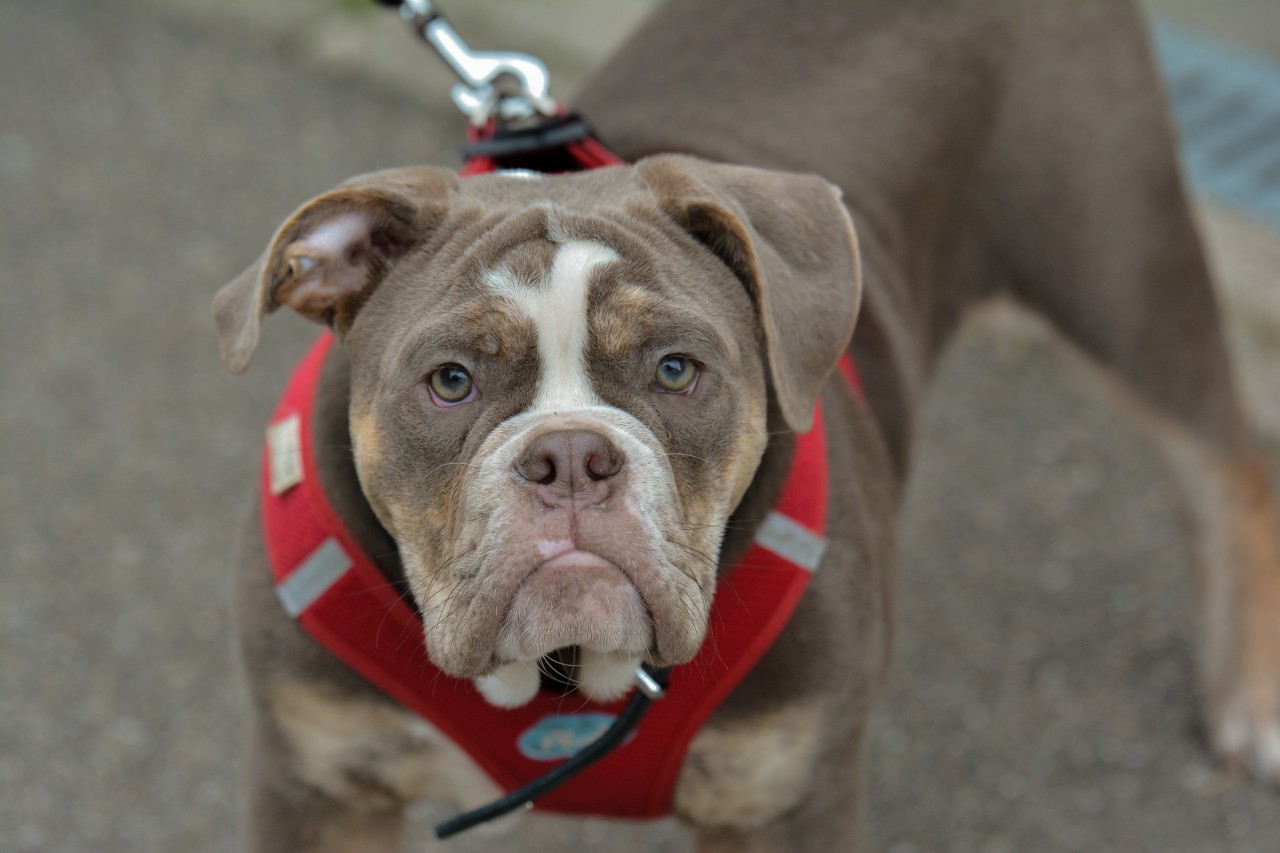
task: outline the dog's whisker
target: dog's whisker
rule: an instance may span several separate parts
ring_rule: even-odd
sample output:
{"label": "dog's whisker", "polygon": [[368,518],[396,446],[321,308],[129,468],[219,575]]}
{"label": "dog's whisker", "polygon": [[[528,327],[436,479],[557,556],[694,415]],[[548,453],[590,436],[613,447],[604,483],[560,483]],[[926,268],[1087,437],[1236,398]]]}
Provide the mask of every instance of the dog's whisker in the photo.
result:
{"label": "dog's whisker", "polygon": [[694,454],[675,452],[668,452],[669,457],[690,458],[702,462],[705,464],[710,464],[710,461],[704,457]]}

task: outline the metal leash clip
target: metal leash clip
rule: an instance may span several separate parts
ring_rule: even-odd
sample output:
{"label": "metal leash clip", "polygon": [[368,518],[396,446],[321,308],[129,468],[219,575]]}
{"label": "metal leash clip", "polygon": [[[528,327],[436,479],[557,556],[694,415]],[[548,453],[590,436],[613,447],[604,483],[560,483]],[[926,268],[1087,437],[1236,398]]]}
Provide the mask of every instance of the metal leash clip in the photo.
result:
{"label": "metal leash clip", "polygon": [[558,103],[550,97],[549,73],[544,63],[531,55],[505,51],[472,51],[429,0],[404,0],[399,4],[401,16],[419,36],[435,49],[461,80],[451,91],[452,101],[475,127],[484,127],[491,119],[503,125],[516,125],[537,117],[554,117],[561,111]]}

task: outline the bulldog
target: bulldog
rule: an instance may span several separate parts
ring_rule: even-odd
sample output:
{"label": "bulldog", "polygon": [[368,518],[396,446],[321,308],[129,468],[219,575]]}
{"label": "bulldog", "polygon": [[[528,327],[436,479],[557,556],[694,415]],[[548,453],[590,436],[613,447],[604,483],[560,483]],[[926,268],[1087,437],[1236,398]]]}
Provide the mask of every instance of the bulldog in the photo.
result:
{"label": "bulldog", "polygon": [[[589,699],[612,700],[628,692],[636,664],[673,668],[692,660],[707,638],[711,600],[777,500],[798,439],[823,411],[831,485],[827,545],[808,590],[781,636],[690,743],[670,804],[706,850],[852,850],[856,834],[861,736],[888,665],[892,618],[895,514],[922,390],[938,354],[971,307],[1005,297],[1041,314],[1166,452],[1192,517],[1204,600],[1200,666],[1208,730],[1223,757],[1280,782],[1280,551],[1268,474],[1237,403],[1213,292],[1176,163],[1166,112],[1140,18],[1130,3],[1014,4],[881,0],[828,4],[678,0],[659,9],[597,75],[576,105],[629,166],[551,177],[495,175],[460,179],[444,168],[416,167],[360,176],[305,204],[280,227],[260,260],[216,295],[215,314],[224,362],[235,373],[249,366],[264,315],[284,305],[333,331],[315,399],[312,438],[325,493],[354,538],[419,612],[430,661],[448,676],[471,681],[492,705],[517,708],[537,693],[550,666]],[[246,529],[238,579],[238,635],[254,707],[247,834],[252,850],[398,850],[406,804],[425,797],[473,808],[500,790],[457,746],[318,647],[279,606],[256,518]],[[833,371],[848,351],[866,389],[861,401]]]}

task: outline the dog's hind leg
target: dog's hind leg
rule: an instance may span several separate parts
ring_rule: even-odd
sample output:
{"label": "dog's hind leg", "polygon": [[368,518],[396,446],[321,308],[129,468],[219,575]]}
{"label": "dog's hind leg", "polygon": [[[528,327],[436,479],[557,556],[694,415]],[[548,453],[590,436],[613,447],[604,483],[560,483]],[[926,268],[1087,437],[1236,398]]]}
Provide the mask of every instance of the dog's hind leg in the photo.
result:
{"label": "dog's hind leg", "polygon": [[[1216,751],[1235,767],[1246,768],[1268,782],[1280,785],[1280,550],[1276,506],[1266,456],[1249,436],[1237,406],[1215,427],[1207,430],[1201,418],[1212,403],[1186,410],[1153,396],[1135,377],[1143,375],[1124,360],[1103,360],[1086,348],[1085,371],[1159,446],[1173,473],[1190,526],[1200,590],[1200,641],[1197,660],[1208,734]],[[1188,377],[1184,393],[1194,404],[1196,386],[1209,399],[1232,387],[1228,371],[1216,369],[1201,378]],[[1206,360],[1225,363],[1214,354],[1224,351],[1214,311],[1201,321],[1214,326],[1189,337],[1188,349],[1207,348]],[[1160,359],[1161,353],[1152,351],[1143,358]],[[1158,313],[1148,322],[1161,324]],[[1195,287],[1208,287],[1206,278]]]}
{"label": "dog's hind leg", "polygon": [[[1198,666],[1208,731],[1216,751],[1235,767],[1246,767],[1272,784],[1280,784],[1280,538],[1277,534],[1276,504],[1265,455],[1248,436],[1238,413],[1220,428],[1206,431],[1196,416],[1203,411],[1186,412],[1159,404],[1134,381],[1124,362],[1103,361],[1087,349],[1086,371],[1160,447],[1173,472],[1191,528],[1201,598]],[[1205,381],[1204,394],[1216,397],[1222,388],[1231,388],[1229,374],[1215,371]],[[1214,335],[1213,349],[1221,349],[1223,343]],[[1188,391],[1200,381],[1188,378]]]}
{"label": "dog's hind leg", "polygon": [[1255,445],[1238,403],[1210,277],[1179,174],[1161,91],[1139,19],[1120,5],[1090,2],[1048,9],[1029,25],[1047,32],[1025,32],[1013,44],[1026,46],[1006,96],[1006,120],[993,136],[985,231],[1014,282],[1014,296],[1044,316],[1119,388],[1172,461],[1192,519],[1203,593],[1203,633],[1200,666],[1210,734],[1216,748],[1232,762],[1248,765],[1266,779],[1280,784],[1280,540],[1265,456]]}
{"label": "dog's hind leg", "polygon": [[1158,423],[1155,429],[1180,481],[1193,523],[1201,581],[1202,605],[1201,674],[1210,734],[1216,749],[1234,765],[1246,765],[1272,784],[1280,784],[1280,547],[1277,543],[1275,502],[1264,457],[1247,449],[1223,455],[1200,440]]}
{"label": "dog's hind leg", "polygon": [[[1280,785],[1280,538],[1277,534],[1277,513],[1266,457],[1250,435],[1235,398],[1217,311],[1206,299],[1198,312],[1186,314],[1150,301],[1135,312],[1133,328],[1123,337],[1098,346],[1086,336],[1066,335],[1098,370],[1090,371],[1163,451],[1173,470],[1191,525],[1201,590],[1201,641],[1199,668],[1209,730],[1215,749],[1234,765],[1248,764],[1259,776]],[[1208,278],[1198,260],[1176,275],[1130,289],[1209,292]],[[1103,296],[1090,288],[1103,310],[1132,311],[1121,291]]]}

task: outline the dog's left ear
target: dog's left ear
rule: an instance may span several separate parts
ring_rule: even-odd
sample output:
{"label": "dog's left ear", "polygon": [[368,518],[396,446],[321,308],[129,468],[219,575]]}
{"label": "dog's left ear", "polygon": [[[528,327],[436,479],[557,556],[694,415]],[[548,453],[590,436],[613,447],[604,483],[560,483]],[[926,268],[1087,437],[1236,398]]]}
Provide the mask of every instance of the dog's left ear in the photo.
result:
{"label": "dog's left ear", "polygon": [[717,164],[682,155],[662,155],[641,160],[635,167],[640,178],[656,195],[663,210],[722,260],[746,286],[754,301],[767,347],[770,372],[782,414],[791,428],[803,432],[812,426],[816,398],[850,340],[861,300],[860,266],[854,229],[837,187],[816,176]]}
{"label": "dog's left ear", "polygon": [[234,374],[245,371],[258,343],[262,316],[285,304],[313,321],[327,324],[340,333],[347,329],[365,300],[408,251],[427,238],[445,217],[458,179],[449,170],[427,167],[413,167],[358,176],[302,206],[282,224],[259,260],[216,293],[213,305],[223,361]]}

